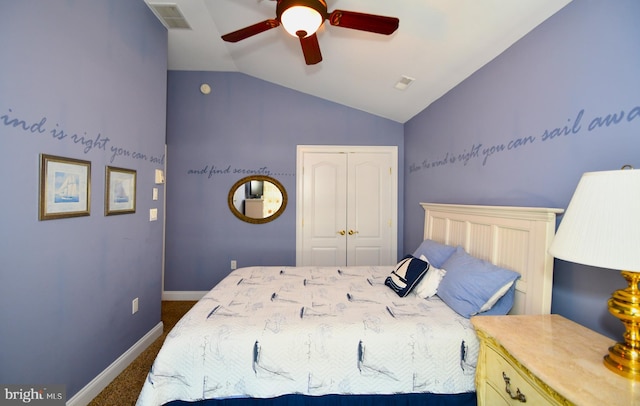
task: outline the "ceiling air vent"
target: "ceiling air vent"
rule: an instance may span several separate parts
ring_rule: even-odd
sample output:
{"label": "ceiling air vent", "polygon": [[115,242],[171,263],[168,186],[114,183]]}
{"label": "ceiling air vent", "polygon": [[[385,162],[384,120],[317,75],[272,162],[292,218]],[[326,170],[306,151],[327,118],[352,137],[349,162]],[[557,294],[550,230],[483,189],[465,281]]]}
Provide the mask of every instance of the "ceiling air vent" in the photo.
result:
{"label": "ceiling air vent", "polygon": [[176,4],[160,3],[149,3],[149,6],[154,13],[167,29],[191,29],[189,24]]}
{"label": "ceiling air vent", "polygon": [[396,83],[394,87],[399,90],[404,90],[410,86],[415,80],[415,78],[403,75]]}

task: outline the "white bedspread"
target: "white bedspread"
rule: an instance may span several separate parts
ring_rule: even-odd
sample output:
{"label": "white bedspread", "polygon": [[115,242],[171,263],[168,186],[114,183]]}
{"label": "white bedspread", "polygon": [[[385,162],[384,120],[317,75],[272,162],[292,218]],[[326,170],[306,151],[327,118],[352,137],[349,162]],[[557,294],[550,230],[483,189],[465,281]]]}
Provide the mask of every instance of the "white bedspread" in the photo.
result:
{"label": "white bedspread", "polygon": [[311,395],[329,394],[458,393],[474,391],[474,377],[479,343],[469,320],[458,315],[436,297],[424,301],[412,294],[402,299],[383,283],[390,272],[390,267],[319,268],[315,267],[251,267],[236,270],[217,285],[187,313],[169,334],[151,369],[137,403],[142,406],[159,405],[178,399],[190,401],[212,398],[247,397],[267,398],[292,393]]}

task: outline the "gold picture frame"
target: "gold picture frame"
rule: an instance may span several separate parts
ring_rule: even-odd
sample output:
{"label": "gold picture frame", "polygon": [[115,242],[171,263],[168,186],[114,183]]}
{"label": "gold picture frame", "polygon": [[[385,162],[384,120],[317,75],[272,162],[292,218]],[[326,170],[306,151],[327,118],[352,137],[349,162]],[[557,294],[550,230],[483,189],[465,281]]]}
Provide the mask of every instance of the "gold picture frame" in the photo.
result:
{"label": "gold picture frame", "polygon": [[134,170],[110,166],[106,166],[105,196],[105,215],[128,214],[135,213],[136,209],[136,184],[137,172]]}
{"label": "gold picture frame", "polygon": [[49,220],[90,215],[91,164],[91,162],[82,160],[44,154],[40,154],[39,210],[39,220]]}

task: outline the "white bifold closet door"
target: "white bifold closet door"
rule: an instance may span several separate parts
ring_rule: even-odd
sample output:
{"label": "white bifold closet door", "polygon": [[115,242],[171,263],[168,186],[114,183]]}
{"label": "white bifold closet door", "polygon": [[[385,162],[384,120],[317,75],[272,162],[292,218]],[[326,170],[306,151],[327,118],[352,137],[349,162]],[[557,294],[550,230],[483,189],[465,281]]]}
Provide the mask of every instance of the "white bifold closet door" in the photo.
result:
{"label": "white bifold closet door", "polygon": [[298,153],[297,230],[297,265],[334,266],[383,265],[395,264],[397,248],[397,147],[329,147],[299,147]]}

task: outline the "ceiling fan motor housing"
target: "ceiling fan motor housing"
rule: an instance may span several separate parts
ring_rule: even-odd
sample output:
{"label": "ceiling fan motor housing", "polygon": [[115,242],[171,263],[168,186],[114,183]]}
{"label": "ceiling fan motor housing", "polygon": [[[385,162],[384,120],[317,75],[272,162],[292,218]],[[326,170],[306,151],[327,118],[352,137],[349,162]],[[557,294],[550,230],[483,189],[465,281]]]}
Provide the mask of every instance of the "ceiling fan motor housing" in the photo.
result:
{"label": "ceiling fan motor housing", "polygon": [[323,0],[277,0],[276,12],[277,18],[281,23],[281,16],[288,8],[296,6],[301,6],[308,7],[317,11],[321,16],[324,19],[328,18],[328,10],[326,2]]}

